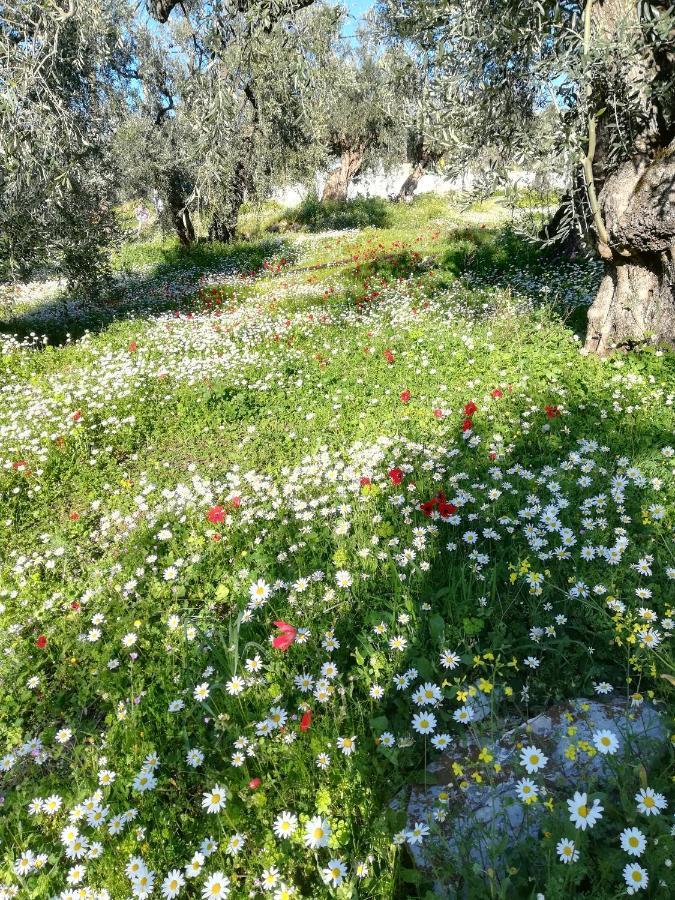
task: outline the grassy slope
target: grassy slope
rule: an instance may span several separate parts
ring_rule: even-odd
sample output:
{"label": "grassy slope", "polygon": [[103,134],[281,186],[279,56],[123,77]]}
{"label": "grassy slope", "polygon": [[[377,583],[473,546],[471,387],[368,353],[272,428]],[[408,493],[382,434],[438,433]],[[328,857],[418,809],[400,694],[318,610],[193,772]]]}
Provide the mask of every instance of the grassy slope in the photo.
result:
{"label": "grassy slope", "polygon": [[[148,265],[130,303],[92,316],[86,339],[39,353],[17,349],[2,356],[6,432],[0,432],[2,522],[4,614],[8,648],[7,681],[20,686],[6,695],[0,727],[6,746],[41,732],[51,749],[56,726],[72,727],[77,749],[46,767],[43,776],[21,770],[7,791],[6,865],[25,844],[54,853],[55,871],[38,882],[45,891],[62,884],[48,825],[41,830],[22,813],[31,797],[59,791],[70,805],[93,791],[99,754],[121,775],[110,796],[113,810],[124,809],[130,781],[147,753],[155,749],[164,762],[161,790],[134,800],[148,833],[145,854],[158,873],[185,862],[212,824],[197,813],[200,793],[218,780],[231,786],[230,819],[217,828],[244,831],[263,863],[275,863],[309,896],[323,896],[313,860],[298,847],[277,849],[269,831],[272,812],[329,813],[340,837],[334,852],[351,864],[373,852],[378,877],[362,883],[359,896],[392,896],[401,860],[389,848],[386,800],[421,764],[419,745],[388,758],[366,748],[383,724],[404,729],[410,713],[389,690],[382,704],[368,700],[369,684],[389,681],[401,661],[370,645],[373,608],[396,631],[396,615],[408,614],[409,663],[436,657],[435,640],[420,604],[433,596],[448,644],[464,650],[526,655],[527,635],[510,607],[509,564],[517,566],[529,550],[496,545],[487,583],[464,555],[449,568],[440,537],[429,535],[431,568],[402,583],[392,559],[379,566],[356,555],[375,536],[411,547],[410,525],[388,502],[387,465],[410,460],[420,500],[445,487],[451,472],[465,472],[468,485],[485,480],[490,448],[501,465],[553,466],[583,437],[607,446],[606,456],[626,455],[649,477],[667,478],[661,449],[672,441],[673,357],[651,353],[605,362],[582,356],[569,323],[580,324],[579,303],[591,294],[598,275],[592,267],[543,262],[514,236],[463,223],[462,212],[433,197],[406,208],[358,209],[357,222],[374,215],[380,227],[336,235],[285,234],[278,243],[198,250],[187,257],[167,243],[126,247],[118,264],[129,270]],[[221,479],[258,509],[288,481],[290,469],[325,451],[343,458],[355,440],[369,446],[382,434],[397,442],[379,466],[375,489],[347,497],[352,532],[343,539],[320,523],[303,528],[290,513],[272,525],[233,526],[222,542],[213,543],[204,511],[227,496],[226,485],[206,493],[183,518],[160,500],[160,490],[199,477]],[[344,647],[336,656],[349,693],[317,719],[308,749],[275,746],[242,770],[226,766],[223,756],[278,695],[293,710],[291,674],[327,658],[316,642],[288,668],[265,644],[276,616],[324,630],[335,627]],[[186,715],[166,720],[166,700],[185,688],[186,702],[208,663],[223,680],[234,665],[226,628],[245,603],[251,578],[291,580],[321,568],[332,581],[336,569],[360,569],[372,578],[327,609],[311,591],[302,614],[282,599],[244,637],[259,644],[267,666],[263,687],[252,688],[243,704],[220,693],[209,709],[217,730],[201,723],[201,710],[189,701]],[[570,666],[563,681],[555,657],[532,689],[538,704],[590,690],[592,680],[616,675],[611,623],[598,611],[580,616],[558,651]],[[669,589],[663,570],[667,557],[658,523],[651,532],[632,502],[637,546],[659,557],[655,589],[660,616],[667,613]],[[119,862],[140,846],[130,838],[106,843],[106,854],[90,871],[118,897],[125,891]],[[259,271],[258,277],[219,276],[216,289],[176,301],[167,286],[222,267]],[[107,617],[101,644],[78,643],[79,624],[73,601]],[[163,511],[113,541],[139,504],[135,498],[152,483],[148,496]],[[461,436],[462,407],[473,398],[481,450],[469,453]],[[165,634],[169,611],[199,628],[199,647]],[[457,464],[432,451],[437,479],[425,472],[418,446],[459,450]],[[358,734],[360,753],[351,765],[333,745],[337,734]],[[222,868],[249,886],[259,868],[222,857]],[[206,772],[186,770],[183,755],[189,745],[207,750]],[[139,634],[140,663],[130,667],[120,641],[129,630]],[[143,317],[150,293],[156,310],[182,308],[181,318],[157,322]],[[175,585],[164,580],[161,571],[197,552]],[[131,692],[146,699],[121,722],[114,710]],[[312,764],[317,751],[331,747],[335,765],[323,775]],[[305,469],[296,478],[335,503],[325,472],[318,489]],[[258,774],[266,781],[252,806],[245,783]],[[232,487],[249,469],[273,479]],[[583,647],[597,630],[603,641],[594,660]],[[46,658],[32,644],[38,633],[50,634]],[[44,694],[23,687],[36,671],[46,687]],[[475,605],[484,590],[491,598],[487,617]],[[537,611],[522,590],[515,595],[535,619]],[[145,567],[139,590],[122,585]],[[577,576],[574,567],[560,573],[559,588]],[[18,553],[37,562],[16,573]],[[111,656],[125,657],[121,670],[106,670]],[[30,434],[20,434],[11,422],[27,420]],[[541,861],[529,861],[543,890]],[[173,536],[165,543],[156,536],[166,523]],[[515,501],[502,503],[502,513],[516,515]],[[222,315],[202,317],[205,303]],[[545,405],[563,413],[547,420]],[[30,477],[13,466],[25,459]],[[56,339],[64,327],[54,319]]]}

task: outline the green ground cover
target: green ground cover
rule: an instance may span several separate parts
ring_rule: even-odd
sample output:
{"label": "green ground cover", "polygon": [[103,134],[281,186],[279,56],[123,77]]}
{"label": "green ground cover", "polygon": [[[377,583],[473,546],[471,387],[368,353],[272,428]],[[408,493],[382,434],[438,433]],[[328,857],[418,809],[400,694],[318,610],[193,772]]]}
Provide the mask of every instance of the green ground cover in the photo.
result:
{"label": "green ground cover", "polygon": [[[180,896],[434,897],[434,880],[413,867],[409,849],[453,812],[443,801],[414,834],[399,801],[446,742],[460,748],[468,728],[481,742],[561,699],[614,692],[634,709],[647,701],[672,714],[673,507],[675,362],[671,353],[653,350],[602,360],[581,353],[584,316],[600,277],[597,263],[543,257],[510,227],[511,215],[496,203],[481,212],[429,196],[408,207],[371,201],[341,208],[272,212],[236,247],[200,245],[188,255],[166,239],[126,244],[115,261],[126,279],[115,300],[101,307],[65,309],[60,298],[15,309],[0,338],[0,620],[2,702],[0,706],[0,895],[29,897],[150,896]],[[521,765],[547,815],[536,839],[488,874],[449,858],[441,874],[456,896],[615,898],[631,888],[666,897],[670,876],[672,809],[637,802],[638,791],[666,800],[673,782],[667,747],[647,765],[616,750],[610,776],[591,773],[598,746],[577,744],[571,725],[570,752],[589,759],[589,778],[576,788],[604,806],[598,822],[582,829],[568,810],[569,785],[552,792]],[[488,752],[452,771],[455,790],[500,778]],[[637,827],[648,843],[639,857],[622,850],[620,836]],[[487,698],[491,715],[473,724],[473,710]],[[573,840],[578,861],[564,862],[563,841]]]}

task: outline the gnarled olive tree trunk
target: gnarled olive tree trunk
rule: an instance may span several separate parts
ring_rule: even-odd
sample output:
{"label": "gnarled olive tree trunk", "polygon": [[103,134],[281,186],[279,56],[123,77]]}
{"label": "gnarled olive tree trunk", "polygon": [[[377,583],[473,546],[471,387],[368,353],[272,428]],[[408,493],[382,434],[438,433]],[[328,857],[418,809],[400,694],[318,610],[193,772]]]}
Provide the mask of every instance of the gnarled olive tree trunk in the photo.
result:
{"label": "gnarled olive tree trunk", "polygon": [[180,242],[183,247],[189,247],[195,240],[195,232],[186,200],[183,182],[180,174],[176,169],[168,173],[168,184],[167,197],[170,214]]}
{"label": "gnarled olive tree trunk", "polygon": [[208,236],[210,241],[217,241],[228,243],[235,239],[236,235],[240,210],[246,198],[246,191],[250,184],[250,173],[247,161],[240,157],[234,170],[227,194],[227,198],[223,206],[216,210],[213,215],[209,227]]}
{"label": "gnarled olive tree trunk", "polygon": [[[597,249],[605,264],[605,273],[596,298],[589,311],[586,349],[600,354],[649,343],[675,345],[675,138],[674,105],[675,37],[673,41],[643,45],[642,50],[631,57],[623,76],[628,92],[638,99],[642,124],[621,162],[612,162],[609,152],[611,126],[601,114],[589,118],[589,149],[583,168],[593,218]],[[586,6],[592,35],[612,41],[624,26],[646,26],[639,6],[632,0],[596,0]],[[609,106],[606,85],[601,83],[592,87],[592,107],[599,109]]]}
{"label": "gnarled olive tree trunk", "polygon": [[605,273],[597,295],[588,315],[587,349],[602,354],[616,348],[626,348],[645,343],[675,344],[675,141],[651,159],[645,155],[623,163],[605,182],[599,196],[599,205],[607,233],[607,242],[600,241],[597,248],[605,262]]}
{"label": "gnarled olive tree trunk", "polygon": [[361,170],[364,161],[365,151],[363,147],[357,146],[342,149],[339,166],[330,173],[326,181],[322,195],[322,201],[347,201],[349,186],[352,180]]}
{"label": "gnarled olive tree trunk", "polygon": [[410,203],[413,199],[421,178],[425,175],[425,165],[421,162],[417,162],[414,166],[403,183],[398,193],[396,198],[398,202],[403,202]]}

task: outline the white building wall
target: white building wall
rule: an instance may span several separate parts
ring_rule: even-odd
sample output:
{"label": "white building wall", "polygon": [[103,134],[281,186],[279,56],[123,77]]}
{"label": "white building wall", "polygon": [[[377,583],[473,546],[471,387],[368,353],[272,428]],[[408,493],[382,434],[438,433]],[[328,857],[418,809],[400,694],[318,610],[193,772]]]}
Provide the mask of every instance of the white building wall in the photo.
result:
{"label": "white building wall", "polygon": [[[386,198],[396,195],[411,170],[411,165],[404,165],[387,172],[382,169],[354,180],[350,185],[348,195],[349,199],[360,197],[377,197]],[[453,191],[470,190],[475,183],[475,175],[469,172],[462,177],[449,179],[433,173],[422,176],[415,194],[430,193],[446,194]],[[273,193],[273,199],[283,206],[293,207],[299,205],[310,192],[306,185],[296,184],[277,189]],[[535,173],[515,170],[509,173],[511,182],[522,187],[530,186],[534,181]],[[317,173],[314,187],[317,195],[321,196],[327,173]],[[552,185],[557,188],[565,188],[563,179],[551,178]]]}

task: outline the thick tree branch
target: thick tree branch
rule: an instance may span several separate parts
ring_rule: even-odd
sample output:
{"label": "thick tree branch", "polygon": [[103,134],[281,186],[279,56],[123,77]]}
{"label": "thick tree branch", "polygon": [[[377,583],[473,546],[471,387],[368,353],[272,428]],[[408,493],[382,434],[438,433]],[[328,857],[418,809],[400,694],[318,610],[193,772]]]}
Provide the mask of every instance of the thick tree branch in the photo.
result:
{"label": "thick tree branch", "polygon": [[[182,0],[147,0],[148,9],[150,13],[158,22],[163,23],[167,22],[174,8],[178,6],[182,6]],[[290,15],[312,5],[315,0],[289,0],[279,11],[280,17]],[[259,0],[237,0],[237,8],[240,13],[245,13],[251,11],[255,6],[260,5]]]}

